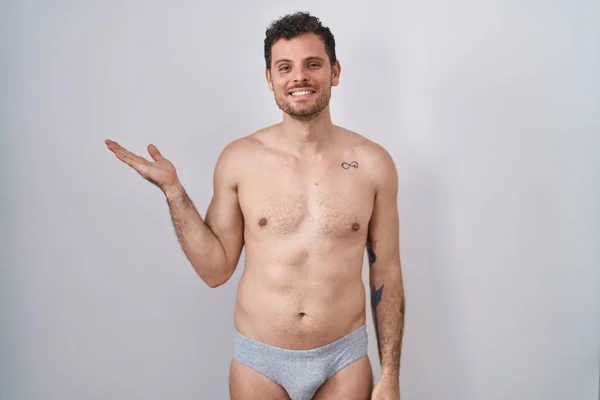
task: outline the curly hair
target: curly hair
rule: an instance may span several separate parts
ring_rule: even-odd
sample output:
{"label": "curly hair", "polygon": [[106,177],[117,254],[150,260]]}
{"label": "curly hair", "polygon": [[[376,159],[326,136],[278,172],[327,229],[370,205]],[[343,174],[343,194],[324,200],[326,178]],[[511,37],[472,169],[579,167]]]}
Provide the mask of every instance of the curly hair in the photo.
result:
{"label": "curly hair", "polygon": [[266,36],[264,40],[264,55],[267,69],[271,69],[271,50],[274,43],[280,39],[290,39],[306,33],[313,33],[321,37],[324,43],[326,52],[330,60],[332,67],[336,62],[335,41],[334,37],[329,28],[322,25],[320,19],[307,12],[297,12],[295,13],[286,15],[271,23],[266,32]]}

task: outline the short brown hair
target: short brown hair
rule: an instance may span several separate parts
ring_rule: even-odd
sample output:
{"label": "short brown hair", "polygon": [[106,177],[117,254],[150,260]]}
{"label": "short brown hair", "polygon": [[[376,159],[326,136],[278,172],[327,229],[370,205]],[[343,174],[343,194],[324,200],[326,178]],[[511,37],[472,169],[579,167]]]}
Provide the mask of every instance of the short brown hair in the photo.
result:
{"label": "short brown hair", "polygon": [[286,15],[273,22],[266,30],[266,36],[264,42],[264,55],[267,69],[271,70],[271,50],[274,43],[280,39],[290,39],[306,33],[313,33],[321,37],[324,43],[326,52],[330,60],[332,67],[336,62],[335,41],[334,37],[329,28],[322,25],[320,19],[307,12],[297,12],[295,13]]}

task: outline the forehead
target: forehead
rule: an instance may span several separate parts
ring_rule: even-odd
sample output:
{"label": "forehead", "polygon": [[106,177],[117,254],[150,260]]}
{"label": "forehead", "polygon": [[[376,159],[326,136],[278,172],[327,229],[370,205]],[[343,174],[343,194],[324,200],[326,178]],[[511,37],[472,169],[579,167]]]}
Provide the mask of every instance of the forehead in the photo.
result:
{"label": "forehead", "polygon": [[300,60],[310,57],[318,57],[327,58],[327,54],[325,50],[325,46],[323,40],[317,35],[312,33],[308,33],[289,39],[283,38],[274,43],[271,50],[272,60],[273,63],[277,62],[279,59]]}

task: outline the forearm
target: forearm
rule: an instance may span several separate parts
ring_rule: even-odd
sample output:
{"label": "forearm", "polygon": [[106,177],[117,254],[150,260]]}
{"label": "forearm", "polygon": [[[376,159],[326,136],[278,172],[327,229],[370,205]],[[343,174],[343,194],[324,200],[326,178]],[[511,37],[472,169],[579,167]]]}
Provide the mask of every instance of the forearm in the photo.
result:
{"label": "forearm", "polygon": [[381,366],[382,375],[399,376],[401,352],[404,329],[405,302],[402,278],[399,265],[382,268],[378,265],[371,273],[371,304]]}
{"label": "forearm", "polygon": [[183,187],[180,185],[165,191],[166,198],[175,232],[181,247],[184,253],[198,275],[211,287],[215,287],[221,284],[228,276],[226,257],[224,249],[217,237],[205,223]]}

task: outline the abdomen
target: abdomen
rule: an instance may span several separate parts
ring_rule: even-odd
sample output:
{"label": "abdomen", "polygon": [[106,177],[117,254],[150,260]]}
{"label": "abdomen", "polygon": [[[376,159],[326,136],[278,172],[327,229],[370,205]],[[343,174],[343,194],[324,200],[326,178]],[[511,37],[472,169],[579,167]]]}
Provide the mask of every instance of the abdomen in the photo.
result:
{"label": "abdomen", "polygon": [[239,286],[235,314],[236,327],[244,334],[278,347],[294,349],[305,349],[318,347],[336,340],[365,323],[365,292],[362,277],[362,270],[364,246],[356,243],[334,244],[323,242],[307,243],[297,238],[293,240],[278,240],[270,244],[263,242],[247,245],[245,268]]}

